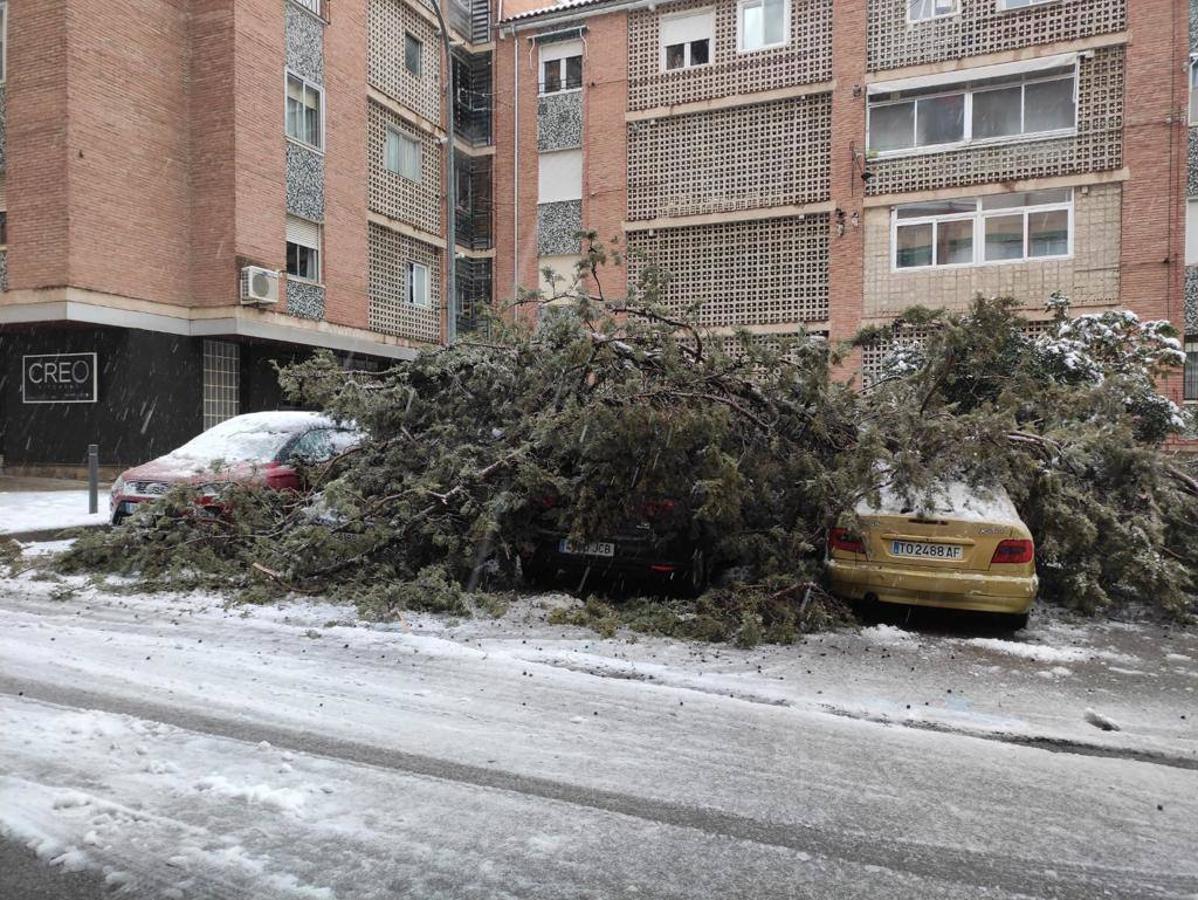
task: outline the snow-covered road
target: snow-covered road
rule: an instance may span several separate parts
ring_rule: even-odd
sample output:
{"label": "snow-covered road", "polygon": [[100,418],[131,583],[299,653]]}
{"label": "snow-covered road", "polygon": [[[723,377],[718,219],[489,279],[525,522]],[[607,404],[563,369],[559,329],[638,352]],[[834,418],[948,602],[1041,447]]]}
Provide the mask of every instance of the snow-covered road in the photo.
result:
{"label": "snow-covered road", "polygon": [[[1158,629],[1047,624],[1024,641],[912,634],[887,626],[753,651],[594,635],[544,624],[544,605],[526,602],[501,620],[449,623],[419,616],[387,628],[362,626],[346,607],[324,604],[227,610],[213,597],[122,594],[25,577],[0,584],[0,832],[60,866],[90,868],[132,897],[773,897],[1193,896],[1198,893],[1198,734],[1198,640]],[[1090,706],[1121,728],[1105,733],[1084,720]]]}

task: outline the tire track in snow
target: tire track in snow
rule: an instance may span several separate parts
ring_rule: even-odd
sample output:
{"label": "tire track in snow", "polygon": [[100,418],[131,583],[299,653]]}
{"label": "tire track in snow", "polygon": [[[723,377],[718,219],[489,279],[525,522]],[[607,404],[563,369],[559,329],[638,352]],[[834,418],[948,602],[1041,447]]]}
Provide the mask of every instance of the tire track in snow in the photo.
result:
{"label": "tire track in snow", "polygon": [[1081,900],[1106,895],[1147,897],[1191,897],[1198,893],[1198,876],[1031,859],[944,846],[909,842],[860,833],[765,821],[721,810],[612,791],[589,788],[560,781],[465,764],[421,754],[242,719],[221,717],[70,687],[32,683],[0,674],[0,692],[47,704],[121,714],[156,721],[201,734],[254,744],[266,739],[277,748],[446,781],[507,792],[617,814],[672,827],[690,829],[712,835],[931,878],[948,883],[997,889],[1019,894]]}

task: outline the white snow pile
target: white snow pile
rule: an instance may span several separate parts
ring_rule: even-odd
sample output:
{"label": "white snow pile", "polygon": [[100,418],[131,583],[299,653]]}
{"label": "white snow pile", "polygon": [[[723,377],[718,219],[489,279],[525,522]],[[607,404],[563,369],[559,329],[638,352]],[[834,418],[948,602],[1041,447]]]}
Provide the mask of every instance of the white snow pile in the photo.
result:
{"label": "white snow pile", "polygon": [[211,463],[218,460],[228,464],[266,461],[274,458],[292,437],[313,428],[338,428],[337,423],[320,413],[295,411],[272,411],[240,415],[214,426],[155,462],[159,465],[182,470],[202,469]]}
{"label": "white snow pile", "polygon": [[956,520],[1022,527],[1023,522],[1007,492],[1002,487],[974,487],[962,482],[948,482],[934,486],[928,495],[909,497],[900,496],[888,487],[879,490],[879,503],[875,505],[866,500],[860,501],[856,508],[857,515],[911,515],[917,513]]}
{"label": "white snow pile", "polygon": [[107,497],[101,495],[98,512],[92,515],[88,511],[88,492],[84,490],[67,490],[63,491],[14,491],[0,492],[0,535],[104,524],[107,520]]}

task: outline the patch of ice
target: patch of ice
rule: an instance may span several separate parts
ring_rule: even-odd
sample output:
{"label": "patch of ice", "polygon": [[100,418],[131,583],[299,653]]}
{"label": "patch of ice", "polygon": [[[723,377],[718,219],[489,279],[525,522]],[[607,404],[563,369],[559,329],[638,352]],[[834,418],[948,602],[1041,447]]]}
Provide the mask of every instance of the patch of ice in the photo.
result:
{"label": "patch of ice", "polygon": [[860,632],[861,636],[875,643],[891,646],[897,646],[910,643],[913,639],[913,635],[902,629],[891,625],[879,624],[864,628]]}

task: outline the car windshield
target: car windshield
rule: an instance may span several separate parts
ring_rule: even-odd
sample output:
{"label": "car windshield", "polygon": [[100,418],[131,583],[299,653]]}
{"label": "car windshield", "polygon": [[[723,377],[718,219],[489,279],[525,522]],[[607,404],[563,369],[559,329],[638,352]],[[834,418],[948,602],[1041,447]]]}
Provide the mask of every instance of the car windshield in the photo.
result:
{"label": "car windshield", "polygon": [[332,426],[330,421],[313,413],[287,412],[272,412],[239,416],[216,425],[164,457],[163,462],[193,467],[198,464],[207,464],[218,460],[228,464],[256,462],[265,463],[275,459],[279,452],[297,435],[317,426]]}

